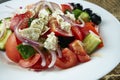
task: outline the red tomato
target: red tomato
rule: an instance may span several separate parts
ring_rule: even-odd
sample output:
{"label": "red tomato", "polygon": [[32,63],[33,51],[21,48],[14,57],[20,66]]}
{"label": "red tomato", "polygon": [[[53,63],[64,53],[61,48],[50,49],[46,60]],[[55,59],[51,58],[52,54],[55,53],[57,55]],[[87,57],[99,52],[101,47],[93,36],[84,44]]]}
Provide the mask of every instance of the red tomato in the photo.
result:
{"label": "red tomato", "polygon": [[18,61],[22,58],[21,57],[16,47],[17,47],[18,43],[17,45],[17,41],[14,33],[12,33],[9,37],[7,41],[5,46],[6,52],[7,57],[11,60],[15,62],[20,62]]}
{"label": "red tomato", "polygon": [[74,41],[70,44],[69,45],[70,49],[76,54],[84,56],[87,54],[83,47],[83,45],[81,41],[77,40]]}
{"label": "red tomato", "polygon": [[24,60],[26,59],[22,59],[19,61],[19,65],[26,68],[33,66],[36,62],[37,64],[37,62],[40,58],[40,54],[34,54],[36,55],[30,58],[31,59],[28,59]]}
{"label": "red tomato", "polygon": [[76,56],[70,49],[66,48],[62,50],[62,58],[57,58],[55,65],[60,68],[64,69],[69,68],[76,65],[78,61],[77,62],[77,57]]}
{"label": "red tomato", "polygon": [[[87,34],[88,34],[90,30],[92,31],[99,36],[101,36],[99,34],[96,30],[93,23],[92,22],[89,22],[85,23],[85,26],[81,28],[80,29],[83,35],[83,38],[85,38]],[[102,48],[104,46],[103,41],[98,45],[98,49]],[[101,38],[101,40],[102,40],[102,39]]]}
{"label": "red tomato", "polygon": [[81,63],[87,62],[91,60],[89,55],[81,56],[82,55],[77,55],[78,58]]}
{"label": "red tomato", "polygon": [[[13,30],[14,30],[14,27],[18,25],[20,21],[21,21],[25,19],[30,18],[32,16],[32,12],[28,11],[26,13],[22,14],[16,14],[11,20],[10,29]],[[28,27],[28,21],[24,21],[24,24],[21,25],[23,28]]]}
{"label": "red tomato", "polygon": [[76,39],[80,40],[81,42],[83,40],[83,36],[79,28],[80,27],[74,26],[71,27],[72,32]]}
{"label": "red tomato", "polygon": [[62,10],[63,12],[67,11],[65,10],[72,11],[72,9],[70,5],[68,4],[61,4]]}
{"label": "red tomato", "polygon": [[50,27],[50,31],[55,33],[56,36],[69,36],[67,37],[72,36],[73,36],[72,33],[69,33],[61,29],[60,26],[57,21],[56,18],[53,18],[49,21],[48,26]]}
{"label": "red tomato", "polygon": [[[104,47],[103,41],[98,45],[98,49],[100,49],[100,48]],[[101,38],[101,40],[102,40],[102,39]]]}
{"label": "red tomato", "polygon": [[77,40],[76,40],[69,45],[71,50],[73,50],[73,51],[77,56],[78,60],[81,62],[86,62],[90,60],[90,57],[89,56],[84,49],[81,41]]}
{"label": "red tomato", "polygon": [[85,26],[81,28],[80,29],[82,33],[84,38],[86,37],[86,34],[87,36],[90,30],[94,32],[95,34],[99,35],[99,34],[96,30],[93,23],[92,22],[88,22],[84,24],[86,25]]}
{"label": "red tomato", "polygon": [[35,63],[32,67],[31,65],[31,69],[34,69],[35,71],[39,70],[37,71],[47,69],[49,64],[50,64],[51,59],[50,55],[49,55],[45,53],[46,55],[45,54],[46,62],[46,66],[43,67],[41,64],[41,58],[36,62],[38,63]]}

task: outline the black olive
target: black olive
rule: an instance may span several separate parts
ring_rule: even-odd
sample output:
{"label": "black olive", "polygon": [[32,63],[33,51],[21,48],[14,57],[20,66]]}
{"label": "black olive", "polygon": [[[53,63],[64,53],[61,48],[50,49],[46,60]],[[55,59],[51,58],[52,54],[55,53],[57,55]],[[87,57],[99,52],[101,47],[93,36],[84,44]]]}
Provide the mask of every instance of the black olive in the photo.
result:
{"label": "black olive", "polygon": [[90,16],[92,14],[92,10],[89,8],[85,8],[83,11],[88,13]]}
{"label": "black olive", "polygon": [[68,47],[69,44],[75,40],[75,38],[73,37],[67,37],[59,36],[58,39],[59,42],[58,43],[60,46],[61,47],[63,48]]}
{"label": "black olive", "polygon": [[73,7],[75,7],[75,4],[73,3],[68,3]]}
{"label": "black olive", "polygon": [[83,10],[83,6],[78,3],[76,5],[75,3],[74,9],[78,9]]}
{"label": "black olive", "polygon": [[99,25],[100,24],[102,20],[101,21],[101,17],[94,13],[91,15],[91,18],[92,22],[96,24],[97,25]]}

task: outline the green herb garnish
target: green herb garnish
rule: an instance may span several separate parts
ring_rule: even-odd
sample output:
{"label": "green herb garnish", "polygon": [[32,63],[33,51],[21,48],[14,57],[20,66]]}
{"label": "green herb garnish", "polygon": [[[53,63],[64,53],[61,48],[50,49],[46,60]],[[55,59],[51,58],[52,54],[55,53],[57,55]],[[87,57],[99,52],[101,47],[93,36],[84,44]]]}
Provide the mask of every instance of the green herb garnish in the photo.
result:
{"label": "green herb garnish", "polygon": [[17,46],[17,48],[19,52],[22,57],[22,58],[27,59],[34,55],[35,53],[35,51],[33,47],[29,45],[25,45],[21,44]]}

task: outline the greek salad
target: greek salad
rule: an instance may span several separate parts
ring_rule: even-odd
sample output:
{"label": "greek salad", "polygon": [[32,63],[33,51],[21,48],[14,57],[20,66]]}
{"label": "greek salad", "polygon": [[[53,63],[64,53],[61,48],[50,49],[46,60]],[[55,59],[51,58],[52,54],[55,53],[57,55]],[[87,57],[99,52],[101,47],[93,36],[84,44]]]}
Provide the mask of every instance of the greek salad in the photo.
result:
{"label": "greek salad", "polygon": [[15,15],[0,20],[0,50],[2,50],[6,52],[6,56],[13,62],[18,64],[20,66],[27,69],[40,70],[38,71],[45,70],[51,68],[57,67],[61,69],[65,69],[90,61],[91,59],[90,55],[95,51],[103,47],[104,45],[101,37],[99,31],[99,25],[102,21],[101,17],[94,12],[89,8],[85,8],[79,3],[72,3],[58,4],[53,2],[43,1],[39,1],[39,2],[32,4],[28,5],[24,8],[20,7],[19,11],[16,11]]}

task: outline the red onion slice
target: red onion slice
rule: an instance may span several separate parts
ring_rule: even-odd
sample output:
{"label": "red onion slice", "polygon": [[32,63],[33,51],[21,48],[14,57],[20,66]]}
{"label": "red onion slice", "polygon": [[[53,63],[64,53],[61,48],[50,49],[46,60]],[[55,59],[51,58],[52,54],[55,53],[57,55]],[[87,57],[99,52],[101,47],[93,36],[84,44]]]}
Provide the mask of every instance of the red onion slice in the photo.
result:
{"label": "red onion slice", "polygon": [[46,62],[45,57],[39,49],[39,48],[33,45],[32,46],[33,48],[37,50],[37,53],[38,51],[41,56],[42,60],[41,64],[43,67],[46,66]]}
{"label": "red onion slice", "polygon": [[49,68],[53,67],[55,63],[57,58],[56,53],[57,52],[53,51],[49,50],[50,53],[52,57],[51,63],[48,65],[48,69]]}
{"label": "red onion slice", "polygon": [[35,11],[35,17],[39,12],[39,11],[45,8],[48,8],[53,12],[58,9],[61,9],[59,5],[53,2],[49,2],[45,0],[42,0],[34,4],[32,10]]}
{"label": "red onion slice", "polygon": [[85,23],[81,18],[79,18],[82,24],[77,24],[72,21],[74,20],[72,20],[68,17],[67,17],[64,15],[60,15],[62,18],[73,26],[84,27]]}
{"label": "red onion slice", "polygon": [[[29,39],[22,36],[21,35],[19,32],[20,25],[25,22],[24,21],[23,19],[22,21],[20,21],[18,25],[15,27],[14,31],[16,36],[21,42],[25,42],[36,46],[43,46],[43,44]],[[27,20],[29,19],[24,19]]]}
{"label": "red onion slice", "polygon": [[62,53],[60,47],[57,48],[58,57],[61,58],[62,58]]}

